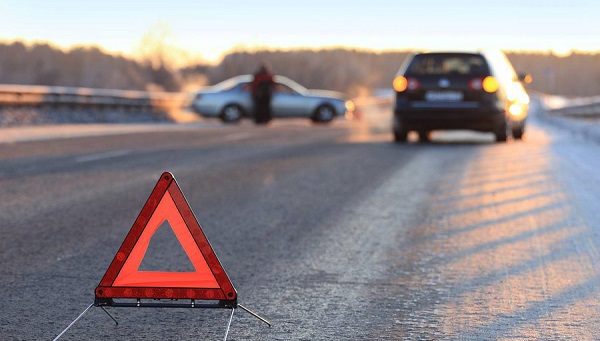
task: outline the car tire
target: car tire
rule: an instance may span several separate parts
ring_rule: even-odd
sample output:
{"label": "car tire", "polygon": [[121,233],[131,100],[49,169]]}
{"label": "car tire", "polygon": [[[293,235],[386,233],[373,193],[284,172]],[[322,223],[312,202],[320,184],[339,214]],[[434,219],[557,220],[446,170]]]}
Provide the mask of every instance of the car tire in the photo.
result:
{"label": "car tire", "polygon": [[418,131],[419,141],[422,143],[426,143],[430,142],[431,131]]}
{"label": "car tire", "polygon": [[394,129],[393,133],[394,137],[394,142],[398,143],[402,143],[407,141],[408,133],[408,131]]}
{"label": "car tire", "polygon": [[326,105],[320,105],[315,111],[311,119],[312,119],[313,122],[324,123],[332,121],[335,115],[335,112],[332,106],[328,105],[324,104]]}
{"label": "car tire", "polygon": [[512,128],[512,135],[514,139],[522,139],[524,132],[524,126],[520,125],[517,126]]}
{"label": "car tire", "polygon": [[506,132],[496,132],[495,135],[495,141],[498,142],[506,142],[508,137]]}
{"label": "car tire", "polygon": [[223,122],[228,123],[235,123],[239,122],[242,117],[243,115],[244,117],[244,112],[242,108],[238,105],[236,104],[230,104],[226,106],[225,106],[221,112],[221,113],[220,117]]}
{"label": "car tire", "polygon": [[496,128],[494,132],[495,136],[495,141],[498,142],[506,142],[507,140],[508,135],[507,130],[507,125],[506,121],[502,121]]}

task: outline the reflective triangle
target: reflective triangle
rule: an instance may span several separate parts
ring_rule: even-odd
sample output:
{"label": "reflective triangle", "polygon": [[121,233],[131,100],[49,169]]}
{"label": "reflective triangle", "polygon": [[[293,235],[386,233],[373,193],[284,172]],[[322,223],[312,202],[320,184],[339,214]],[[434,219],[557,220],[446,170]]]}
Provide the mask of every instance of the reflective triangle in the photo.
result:
{"label": "reflective triangle", "polygon": [[[139,215],[96,290],[96,298],[104,299],[113,298],[184,298],[208,300],[222,300],[233,301],[237,299],[237,294],[227,275],[223,269],[210,244],[207,240],[174,178],[171,173],[163,173]],[[154,235],[160,226],[166,223],[171,228],[182,248],[193,266],[194,271],[143,271],[139,269]]]}
{"label": "reflective triangle", "polygon": [[[216,280],[203,257],[185,223],[179,214],[170,214],[178,211],[168,191],[167,190],[124,264],[113,284],[115,286],[158,287],[162,286],[173,287],[186,287],[219,288]],[[140,271],[139,268],[146,253],[152,237],[165,220],[169,223],[181,245],[195,268],[195,272]]]}

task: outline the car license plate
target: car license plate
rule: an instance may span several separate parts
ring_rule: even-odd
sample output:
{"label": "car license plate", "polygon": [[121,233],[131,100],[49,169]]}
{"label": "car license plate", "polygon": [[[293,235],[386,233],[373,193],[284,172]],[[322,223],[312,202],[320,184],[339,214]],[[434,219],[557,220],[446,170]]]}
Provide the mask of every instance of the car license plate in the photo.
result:
{"label": "car license plate", "polygon": [[462,101],[463,99],[463,94],[462,92],[454,91],[428,91],[425,95],[425,99],[428,101]]}

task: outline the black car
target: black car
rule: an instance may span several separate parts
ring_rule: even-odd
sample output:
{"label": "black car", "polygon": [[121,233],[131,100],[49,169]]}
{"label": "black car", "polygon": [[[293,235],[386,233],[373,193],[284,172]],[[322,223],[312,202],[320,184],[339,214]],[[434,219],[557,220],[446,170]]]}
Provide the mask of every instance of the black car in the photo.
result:
{"label": "black car", "polygon": [[417,131],[420,141],[428,141],[431,130],[444,130],[463,129],[487,132],[493,132],[497,141],[506,141],[509,133],[516,139],[521,139],[524,134],[529,98],[523,86],[505,55],[499,52],[454,52],[418,53],[408,58],[399,71],[393,85],[396,95],[393,126],[394,140],[398,142],[405,142],[409,131]]}

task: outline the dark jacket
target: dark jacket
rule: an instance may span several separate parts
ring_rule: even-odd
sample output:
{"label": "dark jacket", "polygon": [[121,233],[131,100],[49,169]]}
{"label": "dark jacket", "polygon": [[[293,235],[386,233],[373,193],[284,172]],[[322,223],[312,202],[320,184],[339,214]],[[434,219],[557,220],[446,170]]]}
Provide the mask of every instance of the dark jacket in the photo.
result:
{"label": "dark jacket", "polygon": [[260,72],[255,74],[251,86],[252,96],[257,99],[269,99],[272,95],[272,89],[274,84],[273,75],[267,72]]}

